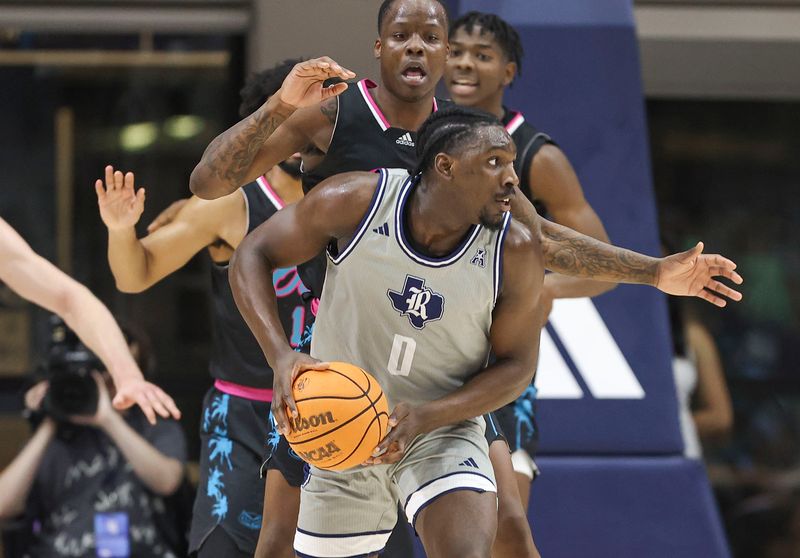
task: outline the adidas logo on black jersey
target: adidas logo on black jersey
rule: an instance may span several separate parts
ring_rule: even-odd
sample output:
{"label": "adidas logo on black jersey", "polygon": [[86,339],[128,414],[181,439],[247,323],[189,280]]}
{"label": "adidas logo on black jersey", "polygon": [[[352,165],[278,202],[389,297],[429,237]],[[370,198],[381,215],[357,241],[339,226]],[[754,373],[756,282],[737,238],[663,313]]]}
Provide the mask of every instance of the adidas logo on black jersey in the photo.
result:
{"label": "adidas logo on black jersey", "polygon": [[388,223],[385,222],[384,224],[379,227],[372,229],[372,231],[381,235],[388,236],[386,237],[390,236],[389,232]]}
{"label": "adidas logo on black jersey", "polygon": [[396,144],[403,145],[411,147],[415,147],[415,144],[409,132],[407,132],[396,140]]}

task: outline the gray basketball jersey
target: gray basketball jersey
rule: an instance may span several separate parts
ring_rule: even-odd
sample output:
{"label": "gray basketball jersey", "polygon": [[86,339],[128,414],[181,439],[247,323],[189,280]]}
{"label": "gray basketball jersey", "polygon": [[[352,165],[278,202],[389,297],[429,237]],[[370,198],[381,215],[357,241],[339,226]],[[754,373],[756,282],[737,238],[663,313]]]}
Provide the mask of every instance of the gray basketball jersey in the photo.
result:
{"label": "gray basketball jersey", "polygon": [[506,214],[501,230],[492,231],[478,225],[472,226],[462,243],[448,256],[433,258],[417,252],[409,242],[405,228],[404,206],[417,182],[404,169],[380,169],[377,188],[369,208],[350,241],[345,245],[329,247],[326,276],[312,339],[311,354],[320,360],[350,362],[372,373],[380,383],[392,406],[401,401],[418,404],[440,398],[458,388],[485,366],[490,347],[489,335],[493,309],[500,289],[503,242],[510,223],[510,214]]}

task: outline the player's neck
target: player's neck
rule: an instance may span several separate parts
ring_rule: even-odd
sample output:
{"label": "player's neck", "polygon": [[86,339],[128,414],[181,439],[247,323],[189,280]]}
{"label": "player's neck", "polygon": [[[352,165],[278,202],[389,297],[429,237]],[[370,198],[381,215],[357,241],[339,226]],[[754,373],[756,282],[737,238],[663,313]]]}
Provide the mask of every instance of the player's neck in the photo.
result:
{"label": "player's neck", "polygon": [[277,165],[264,174],[266,179],[284,203],[288,205],[297,201],[303,197],[303,193],[300,178],[295,178],[284,171]]}
{"label": "player's neck", "polygon": [[416,131],[431,113],[433,105],[434,91],[416,101],[403,100],[394,95],[386,88],[380,85],[373,90],[373,97],[392,127],[400,128],[412,131]]}
{"label": "player's neck", "polygon": [[473,107],[484,111],[494,115],[499,119],[502,120],[505,115],[505,110],[503,104],[503,90],[499,90],[496,94],[482,100]]}
{"label": "player's neck", "polygon": [[452,202],[446,189],[442,187],[426,185],[421,180],[411,193],[403,217],[407,226],[408,235],[416,248],[432,256],[442,256],[452,253],[462,240],[464,236],[472,225],[464,220],[463,214]]}

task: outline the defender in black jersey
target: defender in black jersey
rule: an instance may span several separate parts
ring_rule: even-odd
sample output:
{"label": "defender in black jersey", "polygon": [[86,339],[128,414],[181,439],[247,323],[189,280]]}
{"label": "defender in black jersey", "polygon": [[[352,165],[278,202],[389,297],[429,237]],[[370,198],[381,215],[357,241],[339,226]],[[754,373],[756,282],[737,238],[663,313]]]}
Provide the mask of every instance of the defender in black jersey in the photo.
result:
{"label": "defender in black jersey", "polygon": [[[536,205],[539,212],[566,226],[607,242],[608,238],[600,220],[585,198],[577,177],[568,160],[549,135],[536,129],[521,112],[507,109],[503,104],[503,95],[520,71],[523,52],[519,37],[514,28],[495,15],[470,11],[454,22],[450,32],[451,51],[448,59],[445,80],[449,92],[457,103],[482,109],[499,117],[516,143],[517,153],[515,168],[520,180],[520,189]],[[539,436],[535,413],[537,388],[532,384],[517,401],[495,412],[509,445],[524,506],[527,510],[531,484],[538,471],[534,459]],[[545,319],[554,298],[594,296],[613,288],[613,284],[569,278],[556,274],[547,274],[541,300],[546,308]],[[507,555],[520,555],[519,549],[508,547]]]}
{"label": "defender in black jersey", "polygon": [[[167,223],[140,240],[134,230],[144,205],[125,203],[133,194],[133,176],[128,187],[106,194],[107,202],[100,213],[109,229],[109,260],[120,290],[139,293],[183,266],[196,253],[207,248],[212,260],[211,271],[213,338],[209,370],[215,383],[204,398],[201,427],[200,479],[191,523],[190,550],[201,556],[253,556],[261,528],[265,489],[259,485],[259,473],[266,450],[272,455],[267,468],[278,470],[267,475],[266,493],[280,504],[280,513],[271,513],[263,528],[276,534],[274,540],[276,552],[290,553],[295,523],[290,511],[299,506],[299,489],[304,477],[304,463],[286,447],[276,452],[278,437],[270,417],[273,374],[258,344],[235,305],[228,280],[228,261],[244,236],[289,203],[302,197],[299,156],[281,163],[234,194],[211,202],[191,197]],[[295,350],[308,351],[315,307],[295,268],[278,269],[273,276],[282,326]],[[265,98],[274,93],[296,61],[289,61],[252,77],[243,91],[243,110],[247,114],[262,104]]]}

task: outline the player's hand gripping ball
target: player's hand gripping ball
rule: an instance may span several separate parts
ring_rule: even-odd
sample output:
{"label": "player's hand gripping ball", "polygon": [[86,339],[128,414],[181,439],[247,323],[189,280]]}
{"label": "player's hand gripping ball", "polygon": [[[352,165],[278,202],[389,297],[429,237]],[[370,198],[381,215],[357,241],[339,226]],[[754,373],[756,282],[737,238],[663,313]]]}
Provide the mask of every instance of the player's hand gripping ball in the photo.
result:
{"label": "player's hand gripping ball", "polygon": [[304,461],[321,469],[341,471],[364,463],[387,433],[388,419],[388,402],[377,380],[370,374],[358,367],[344,362],[331,362],[328,370],[321,371],[309,370],[301,373],[294,381],[293,394],[298,412],[297,418],[289,417],[290,432],[285,436],[291,447]]}

